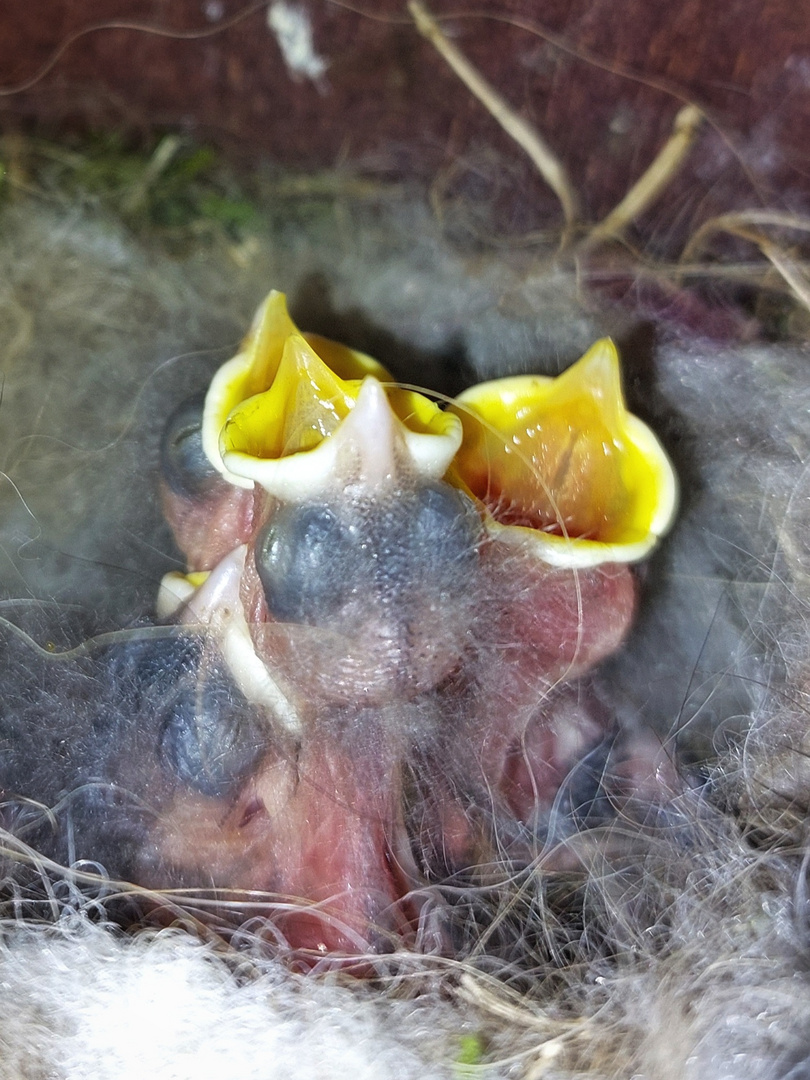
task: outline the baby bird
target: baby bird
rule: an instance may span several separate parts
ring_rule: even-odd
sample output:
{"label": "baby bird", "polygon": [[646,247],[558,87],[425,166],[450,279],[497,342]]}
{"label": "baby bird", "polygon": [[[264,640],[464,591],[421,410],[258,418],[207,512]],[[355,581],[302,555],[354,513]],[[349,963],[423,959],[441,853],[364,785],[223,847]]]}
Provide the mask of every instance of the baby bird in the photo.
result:
{"label": "baby bird", "polygon": [[[267,917],[274,936],[305,959],[386,951],[418,932],[426,886],[501,860],[524,866],[543,848],[552,862],[566,830],[586,825],[606,784],[615,804],[632,785],[632,762],[608,775],[614,740],[613,724],[567,686],[620,645],[633,618],[636,584],[630,564],[644,558],[670,524],[677,504],[674,472],[654,435],[624,408],[615,348],[603,340],[558,379],[527,376],[481,384],[442,408],[423,393],[397,386],[383,367],[367,356],[296,328],[281,293],[270,293],[240,351],[217,372],[206,395],[180,405],[168,422],[161,448],[164,509],[188,568],[164,577],[157,605],[160,622],[67,655],[40,648],[9,624],[0,753],[6,827],[27,843],[63,862],[90,860],[148,890],[191,889]],[[61,708],[44,748],[33,734],[57,697]]]}
{"label": "baby bird", "polygon": [[180,879],[304,898],[313,905],[280,919],[287,940],[317,954],[383,947],[392,933],[407,933],[418,918],[418,886],[492,856],[496,827],[501,848],[511,820],[538,834],[573,766],[605,740],[607,726],[601,716],[562,700],[557,690],[619,646],[634,614],[635,582],[628,564],[644,556],[672,520],[676,483],[667,459],[651,432],[623,407],[615,349],[602,342],[560,379],[514,378],[474,387],[444,411],[422,394],[397,387],[375,360],[296,329],[279,293],[269,294],[240,353],[218,372],[204,401],[183,406],[170,421],[163,445],[164,507],[189,571],[163,580],[159,611],[198,637],[209,660],[201,670],[226,671],[247,715],[255,756],[236,752],[244,774],[229,776],[221,735],[213,733],[204,694],[197,714],[173,725],[163,755],[201,795],[185,793],[161,815],[155,836]]}

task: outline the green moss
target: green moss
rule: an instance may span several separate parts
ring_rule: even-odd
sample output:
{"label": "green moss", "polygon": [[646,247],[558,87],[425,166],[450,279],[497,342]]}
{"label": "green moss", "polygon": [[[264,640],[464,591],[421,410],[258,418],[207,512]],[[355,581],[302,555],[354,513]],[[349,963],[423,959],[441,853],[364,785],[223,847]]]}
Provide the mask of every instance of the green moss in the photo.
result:
{"label": "green moss", "polygon": [[[176,134],[166,134],[144,147],[132,146],[116,133],[104,132],[77,141],[54,144],[39,140],[25,141],[25,166],[35,189],[52,198],[98,203],[123,219],[134,231],[157,231],[198,238],[207,226],[215,226],[237,240],[260,216],[255,200],[213,149]],[[4,186],[0,175],[0,195]]]}
{"label": "green moss", "polygon": [[460,1037],[460,1049],[455,1061],[454,1074],[460,1078],[467,1078],[476,1075],[476,1066],[481,1066],[484,1049],[483,1039],[478,1034],[471,1034]]}
{"label": "green moss", "polygon": [[132,235],[171,256],[184,258],[203,249],[229,253],[237,265],[265,243],[268,235],[298,251],[302,236],[318,235],[320,244],[345,244],[355,214],[372,219],[376,207],[403,199],[403,188],[346,169],[296,174],[266,162],[247,169],[232,163],[216,151],[178,132],[168,132],[140,145],[117,133],[108,132],[87,136],[66,135],[58,141],[15,133],[0,136],[0,211],[10,203],[30,199],[85,212],[122,223]]}
{"label": "green moss", "polygon": [[213,191],[204,195],[200,201],[200,210],[203,217],[211,221],[216,222],[228,229],[239,231],[250,228],[256,224],[259,216],[256,206],[246,198],[222,196]]}

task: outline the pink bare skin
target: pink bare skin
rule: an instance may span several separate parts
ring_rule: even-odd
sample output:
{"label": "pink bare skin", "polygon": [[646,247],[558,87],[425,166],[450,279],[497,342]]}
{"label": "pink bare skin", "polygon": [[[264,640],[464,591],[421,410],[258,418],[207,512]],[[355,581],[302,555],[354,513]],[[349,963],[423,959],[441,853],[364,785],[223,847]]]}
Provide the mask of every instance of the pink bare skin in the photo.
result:
{"label": "pink bare skin", "polygon": [[213,485],[210,491],[195,499],[186,498],[173,492],[164,485],[162,499],[165,516],[171,525],[177,543],[186,558],[189,569],[210,570],[230,551],[245,540],[254,530],[255,499],[254,492],[236,488],[223,482]]}
{"label": "pink bare skin", "polygon": [[287,747],[269,755],[245,783],[232,803],[192,795],[180,798],[161,816],[156,837],[162,856],[185,881],[203,882],[222,890],[223,898],[250,899],[245,894],[254,891],[272,913],[277,932],[294,948],[316,957],[389,950],[392,939],[406,937],[415,921],[414,909],[402,901],[417,875],[402,819],[401,746],[359,746],[356,734],[344,740],[307,739],[297,751]]}
{"label": "pink bare skin", "polygon": [[[529,546],[488,539],[477,516],[462,586],[437,599],[425,585],[422,565],[397,569],[391,592],[359,589],[346,600],[334,622],[317,625],[284,622],[271,615],[257,568],[259,538],[280,505],[263,491],[236,488],[217,478],[202,496],[164,491],[164,507],[191,570],[214,569],[233,548],[246,546],[239,597],[255,650],[298,717],[298,730],[285,732],[270,709],[267,719],[267,749],[234,798],[180,797],[162,814],[156,831],[160,857],[186,884],[269,893],[281,899],[304,901],[297,911],[273,916],[288,944],[315,956],[380,950],[394,938],[407,938],[419,915],[410,893],[424,882],[404,823],[415,818],[405,794],[414,769],[424,798],[415,831],[423,866],[432,858],[450,872],[478,862],[492,840],[485,821],[504,812],[525,823],[550,804],[573,764],[606,734],[607,722],[584,709],[555,711],[553,688],[580,675],[621,645],[635,610],[635,581],[627,566],[611,564],[580,571],[554,569],[538,560]],[[419,488],[416,483],[399,493],[407,500]],[[179,621],[193,623],[194,618],[180,610]]]}

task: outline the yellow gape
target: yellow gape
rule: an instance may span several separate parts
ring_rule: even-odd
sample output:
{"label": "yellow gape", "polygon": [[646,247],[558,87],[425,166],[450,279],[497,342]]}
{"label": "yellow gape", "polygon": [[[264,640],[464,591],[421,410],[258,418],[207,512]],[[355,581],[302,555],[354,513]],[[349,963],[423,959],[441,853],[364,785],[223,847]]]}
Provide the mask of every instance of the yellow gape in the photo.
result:
{"label": "yellow gape", "polygon": [[[313,334],[301,334],[288,315],[284,295],[273,291],[261,306],[241,352],[222,367],[213,380],[207,396],[203,419],[203,449],[216,468],[231,482],[240,487],[252,487],[254,482],[282,500],[300,501],[326,489],[333,475],[336,460],[347,441],[369,444],[367,458],[375,458],[374,439],[378,440],[377,455],[385,455],[388,442],[424,476],[441,478],[461,441],[461,426],[457,418],[443,411],[425,396],[390,385],[392,376],[372,358]],[[347,427],[346,420],[360,408]]]}
{"label": "yellow gape", "polygon": [[498,541],[531,543],[538,559],[558,567],[586,567],[608,562],[633,562],[646,556],[671,523],[677,503],[677,481],[664,450],[649,428],[625,408],[616,348],[608,338],[597,342],[579,361],[557,378],[529,375],[486,382],[465,391],[445,412],[423,394],[393,386],[390,374],[372,358],[318,336],[299,332],[288,314],[284,294],[272,291],[259,310],[241,351],[217,372],[206,398],[202,434],[205,453],[220,473],[234,485],[248,489],[256,484],[283,501],[300,502],[325,492],[349,452],[357,454],[362,481],[405,467],[428,479],[443,479],[471,495],[481,505],[490,536]]}
{"label": "yellow gape", "polygon": [[486,506],[490,516],[490,531],[504,540],[532,537],[539,558],[556,566],[584,567],[606,562],[631,562],[644,558],[671,523],[676,508],[677,488],[674,472],[660,443],[646,425],[627,411],[623,398],[617,352],[610,339],[602,339],[557,379],[531,375],[500,379],[475,386],[460,395],[453,409],[461,419],[465,434],[447,479],[465,488]]}

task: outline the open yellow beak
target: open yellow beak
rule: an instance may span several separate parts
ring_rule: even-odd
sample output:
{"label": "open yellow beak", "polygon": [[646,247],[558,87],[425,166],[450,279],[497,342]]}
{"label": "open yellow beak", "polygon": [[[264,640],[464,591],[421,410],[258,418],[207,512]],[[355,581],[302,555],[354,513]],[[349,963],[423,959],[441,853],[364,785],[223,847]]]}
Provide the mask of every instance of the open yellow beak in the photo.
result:
{"label": "open yellow beak", "polygon": [[678,500],[675,474],[660,443],[645,424],[627,411],[623,398],[617,352],[610,339],[602,339],[560,377],[520,376],[483,383],[461,394],[452,408],[463,424],[463,441],[447,478],[479,499],[489,511],[489,531],[501,540],[531,541],[542,560],[556,566],[585,567],[607,562],[633,562],[644,557],[671,524]]}
{"label": "open yellow beak", "polygon": [[480,384],[461,394],[446,412],[422,394],[394,386],[387,370],[369,356],[318,336],[301,333],[290,318],[283,293],[272,291],[263,303],[240,352],[216,373],[206,398],[202,431],[204,451],[220,473],[233,484],[247,489],[257,484],[280,500],[302,501],[349,482],[374,486],[387,483],[404,468],[429,479],[445,478],[484,504],[489,533],[500,541],[530,543],[542,561],[563,568],[642,560],[671,524],[677,504],[677,483],[666,453],[648,427],[625,408],[616,348],[608,338],[597,342],[579,361],[557,378],[518,376]]}
{"label": "open yellow beak", "polygon": [[[437,479],[444,474],[461,441],[461,422],[419,393],[387,385],[393,380],[384,367],[364,354],[312,334],[301,334],[288,314],[284,294],[273,291],[261,305],[241,351],[217,372],[207,393],[203,418],[203,448],[213,464],[229,482],[248,489],[256,483],[278,498],[295,501],[317,495],[333,482],[336,462],[350,437],[363,458],[358,468],[379,472],[378,459],[394,453],[394,445],[422,475]],[[362,413],[346,428],[346,421],[360,403]]]}

